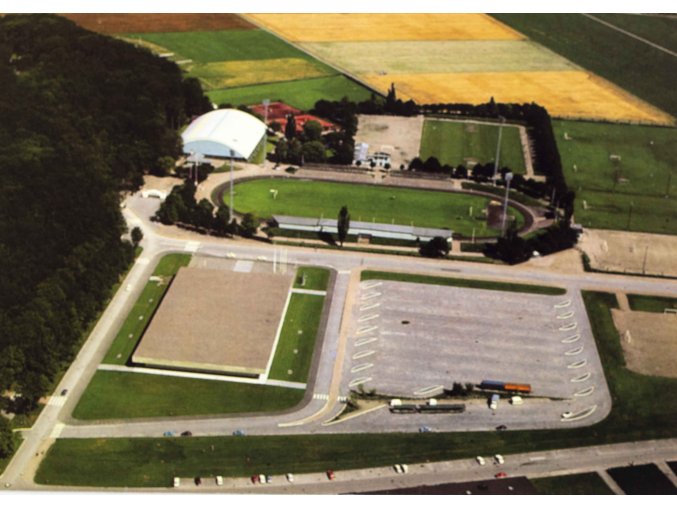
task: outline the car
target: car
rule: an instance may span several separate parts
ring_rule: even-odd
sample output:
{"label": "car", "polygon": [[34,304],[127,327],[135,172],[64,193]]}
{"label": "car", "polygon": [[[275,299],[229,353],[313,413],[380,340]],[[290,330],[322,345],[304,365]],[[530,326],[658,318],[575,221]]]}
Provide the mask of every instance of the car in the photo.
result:
{"label": "car", "polygon": [[221,486],[223,485],[223,477],[219,475],[215,477],[216,485]]}
{"label": "car", "polygon": [[259,480],[258,482],[263,484],[266,483],[266,476],[263,474],[259,474]]}
{"label": "car", "polygon": [[507,426],[505,425],[498,425],[500,426],[496,426],[496,430],[499,431],[503,431],[507,430]]}
{"label": "car", "polygon": [[481,456],[477,456],[476,459],[477,463],[482,466],[486,463],[484,458]]}
{"label": "car", "polygon": [[425,433],[430,432],[432,431],[430,427],[426,426],[422,426],[418,428],[420,433]]}
{"label": "car", "polygon": [[173,487],[177,488],[180,487],[180,482],[181,482],[179,477],[174,477],[173,480]]}
{"label": "car", "polygon": [[200,477],[195,477],[194,482],[196,486],[200,486],[202,483],[202,481]]}
{"label": "car", "polygon": [[393,467],[396,473],[402,473],[401,465],[399,464],[395,464]]}
{"label": "car", "polygon": [[497,478],[503,478],[507,477],[507,473],[503,472],[497,472],[494,477]]}
{"label": "car", "polygon": [[402,473],[407,474],[408,472],[408,465],[406,464],[402,464],[400,465],[402,472]]}
{"label": "car", "polygon": [[291,483],[295,482],[294,481],[294,477],[293,473],[287,473],[286,476],[287,481]]}
{"label": "car", "polygon": [[187,437],[192,436],[192,432],[187,430],[181,433],[181,436]]}
{"label": "car", "polygon": [[163,434],[164,437],[173,437],[175,435],[174,432],[170,431],[165,431]]}
{"label": "car", "polygon": [[244,436],[246,435],[244,431],[240,429],[236,429],[232,434],[235,436]]}
{"label": "car", "polygon": [[252,475],[250,479],[253,484],[259,483],[260,482],[259,477],[258,475]]}
{"label": "car", "polygon": [[68,392],[68,389],[63,389],[61,392],[61,396],[66,396]]}
{"label": "car", "polygon": [[272,477],[271,475],[267,475],[266,478],[266,483],[272,483]]}
{"label": "car", "polygon": [[326,474],[328,479],[330,480],[334,480],[335,478],[335,474],[333,470],[327,470]]}
{"label": "car", "polygon": [[497,453],[494,457],[494,460],[496,464],[500,465],[504,463],[504,459],[502,455],[498,454]]}

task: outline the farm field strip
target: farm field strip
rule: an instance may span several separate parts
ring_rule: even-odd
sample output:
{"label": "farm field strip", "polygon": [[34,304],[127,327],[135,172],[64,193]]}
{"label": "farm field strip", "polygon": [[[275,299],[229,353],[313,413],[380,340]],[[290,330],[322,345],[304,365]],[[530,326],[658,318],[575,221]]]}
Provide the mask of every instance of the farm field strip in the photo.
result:
{"label": "farm field strip", "polygon": [[595,14],[595,17],[638,36],[648,40],[673,51],[677,51],[677,19],[665,16],[655,15],[613,14]]}
{"label": "farm field strip", "polygon": [[578,70],[576,66],[567,60],[529,41],[433,41],[317,42],[305,43],[301,46],[322,59],[333,63],[354,73],[361,74],[384,72],[389,74],[428,73],[485,72],[547,71],[570,70]]}
{"label": "farm field strip", "polygon": [[195,13],[169,14],[150,13],[138,14],[121,13],[115,14],[60,14],[87,29],[104,34],[117,34],[135,32],[143,33],[160,32],[203,31],[234,29],[255,29],[253,25],[237,14],[220,13],[200,14]]}
{"label": "farm field strip", "polygon": [[385,94],[393,81],[401,98],[411,98],[421,103],[464,102],[477,104],[486,102],[493,96],[497,102],[536,102],[546,107],[552,115],[573,118],[591,118],[621,121],[640,121],[650,123],[669,124],[672,120],[669,115],[625,93],[611,84],[582,71],[557,71],[553,72],[476,73],[379,75],[373,74],[362,76],[366,82]]}
{"label": "farm field strip", "polygon": [[277,33],[285,39],[296,42],[332,41],[443,40],[519,40],[525,38],[521,34],[484,14],[381,14],[248,14],[246,18],[257,24]]}

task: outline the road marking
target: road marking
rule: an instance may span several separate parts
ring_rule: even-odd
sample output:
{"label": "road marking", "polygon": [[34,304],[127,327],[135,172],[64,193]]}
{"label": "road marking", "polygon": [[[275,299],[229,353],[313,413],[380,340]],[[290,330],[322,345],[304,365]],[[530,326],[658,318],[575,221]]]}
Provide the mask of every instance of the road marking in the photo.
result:
{"label": "road marking", "polygon": [[230,259],[236,258],[236,254],[232,252],[228,252],[226,255],[227,258],[232,258]]}
{"label": "road marking", "polygon": [[568,343],[573,343],[579,340],[581,336],[580,337],[580,333],[573,335],[562,340],[561,339],[561,343],[570,344]]}
{"label": "road marking", "polygon": [[381,295],[381,293],[377,292],[374,292],[370,293],[364,294],[360,297],[362,301],[366,301],[370,299],[372,299]]}
{"label": "road marking", "polygon": [[378,286],[382,285],[382,282],[378,281],[379,282],[365,282],[363,285],[365,289],[371,289]]}
{"label": "road marking", "polygon": [[581,376],[570,379],[570,382],[574,383],[578,383],[583,382],[587,380],[591,377],[591,373],[590,372],[586,372],[588,373],[581,375]]}
{"label": "road marking", "polygon": [[329,400],[329,396],[328,394],[324,394],[316,393],[314,394],[313,395],[313,399],[318,400],[328,401]]}
{"label": "road marking", "polygon": [[59,407],[64,405],[66,400],[65,396],[52,396],[49,401],[48,404],[50,406]]}
{"label": "road marking", "polygon": [[570,364],[566,367],[569,369],[575,369],[580,368],[586,365],[587,364],[587,360],[586,359],[573,363]]}
{"label": "road marking", "polygon": [[358,319],[358,322],[363,322],[375,319],[379,317],[379,314],[373,314],[371,315],[363,316]]}
{"label": "road marking", "polygon": [[367,337],[359,339],[355,342],[355,346],[358,347],[371,343],[378,340],[378,338],[374,337]]}
{"label": "road marking", "polygon": [[559,315],[557,315],[557,319],[563,320],[564,319],[568,319],[574,316],[574,312],[572,311]]}
{"label": "road marking", "polygon": [[193,253],[197,251],[200,245],[200,241],[188,241],[184,247],[184,251]]}
{"label": "road marking", "polygon": [[574,396],[579,397],[584,397],[588,396],[592,394],[595,388],[595,386],[591,386],[575,393]]}
{"label": "road marking", "polygon": [[569,331],[573,330],[577,328],[577,322],[572,322],[572,323],[559,327],[559,330],[562,331]]}
{"label": "road marking", "polygon": [[51,438],[54,439],[60,438],[59,437],[65,427],[65,423],[56,423],[52,430],[51,434]]}
{"label": "road marking", "polygon": [[564,353],[567,356],[571,356],[580,354],[583,351],[584,347],[582,346],[574,349],[572,349]]}
{"label": "road marking", "polygon": [[579,412],[569,417],[561,417],[561,422],[570,422],[577,421],[590,416],[590,415],[596,411],[597,405],[593,405],[593,406],[589,408]]}
{"label": "road marking", "polygon": [[355,373],[369,369],[373,367],[375,365],[372,363],[366,363],[358,365],[354,366],[351,370],[351,373]]}
{"label": "road marking", "polygon": [[149,258],[145,257],[138,257],[135,262],[140,265],[145,265],[149,264],[150,260]]}
{"label": "road marking", "polygon": [[366,351],[362,351],[357,353],[353,355],[352,359],[360,359],[374,354],[376,352],[373,350],[368,350]]}
{"label": "road marking", "polygon": [[561,302],[554,305],[554,308],[565,308],[570,306],[572,301],[570,299]]}
{"label": "road marking", "polygon": [[357,335],[361,335],[369,333],[374,331],[378,329],[378,326],[365,326],[358,328],[358,329],[356,333]]}
{"label": "road marking", "polygon": [[359,385],[363,384],[372,380],[372,377],[359,377],[361,378],[354,379],[349,383],[349,387],[355,387]]}
{"label": "road marking", "polygon": [[364,311],[373,309],[379,307],[381,303],[375,303],[373,304],[363,305],[360,307],[360,311]]}

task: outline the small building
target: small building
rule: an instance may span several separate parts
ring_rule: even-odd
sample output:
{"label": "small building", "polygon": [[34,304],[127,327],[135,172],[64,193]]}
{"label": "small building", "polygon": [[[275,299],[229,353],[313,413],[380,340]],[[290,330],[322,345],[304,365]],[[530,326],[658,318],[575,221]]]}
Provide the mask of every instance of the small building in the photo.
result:
{"label": "small building", "polygon": [[354,152],[354,158],[353,156],[355,162],[363,162],[367,160],[369,144],[363,142],[355,145]]}
{"label": "small building", "polygon": [[[451,245],[452,231],[448,229],[430,228],[370,222],[350,221],[349,234],[365,239],[373,237],[398,240],[426,242],[437,236],[445,238]],[[337,219],[296,217],[292,216],[275,215],[273,218],[281,229],[316,232],[323,232],[334,234],[338,233]]]}

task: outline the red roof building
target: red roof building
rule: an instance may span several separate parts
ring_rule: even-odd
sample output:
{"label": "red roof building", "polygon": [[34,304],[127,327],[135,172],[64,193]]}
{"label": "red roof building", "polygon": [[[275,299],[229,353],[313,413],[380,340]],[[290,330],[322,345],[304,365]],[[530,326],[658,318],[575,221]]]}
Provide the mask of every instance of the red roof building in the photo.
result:
{"label": "red roof building", "polygon": [[[337,125],[333,123],[302,111],[286,104],[282,102],[271,102],[268,107],[267,122],[268,127],[271,123],[276,122],[280,124],[283,132],[287,123],[287,116],[291,114],[295,115],[296,125],[296,129],[298,133],[302,132],[306,122],[313,120],[318,122],[322,127],[323,132],[337,131],[339,129]],[[265,107],[261,104],[249,106],[251,111],[265,118]]]}

